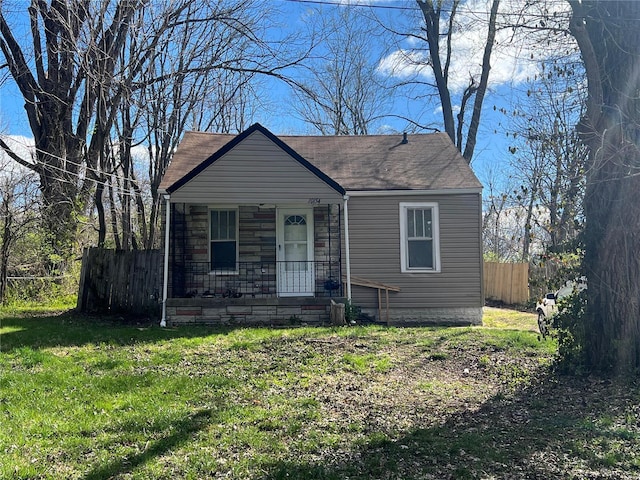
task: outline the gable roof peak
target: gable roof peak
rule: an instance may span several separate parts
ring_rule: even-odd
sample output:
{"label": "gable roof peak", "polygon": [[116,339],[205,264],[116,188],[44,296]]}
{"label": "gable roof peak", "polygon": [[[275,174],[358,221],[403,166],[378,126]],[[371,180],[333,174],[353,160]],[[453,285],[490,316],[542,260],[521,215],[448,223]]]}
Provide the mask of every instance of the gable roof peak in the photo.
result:
{"label": "gable roof peak", "polygon": [[[316,166],[307,160],[265,127],[258,123],[255,123],[223,145],[216,151],[198,164],[194,165],[192,169],[180,178],[165,187],[165,190],[169,193],[177,190],[229,152],[256,131],[261,133],[293,159],[299,163],[326,184],[341,195],[345,195],[346,191],[339,183],[327,175]],[[164,178],[161,187],[165,183]]]}

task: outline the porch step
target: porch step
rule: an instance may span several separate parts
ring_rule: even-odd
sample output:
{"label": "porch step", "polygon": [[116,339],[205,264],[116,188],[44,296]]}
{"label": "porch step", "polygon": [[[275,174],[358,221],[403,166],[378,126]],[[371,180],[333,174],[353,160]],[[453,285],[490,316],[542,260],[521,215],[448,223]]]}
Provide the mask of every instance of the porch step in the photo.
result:
{"label": "porch step", "polygon": [[[359,286],[377,289],[378,295],[378,308],[381,321],[382,319],[382,292],[384,289],[385,295],[385,316],[387,324],[389,323],[389,291],[397,292],[401,291],[400,287],[394,286],[371,280],[356,276],[351,275],[351,284]],[[346,276],[343,276],[343,281],[346,281]]]}

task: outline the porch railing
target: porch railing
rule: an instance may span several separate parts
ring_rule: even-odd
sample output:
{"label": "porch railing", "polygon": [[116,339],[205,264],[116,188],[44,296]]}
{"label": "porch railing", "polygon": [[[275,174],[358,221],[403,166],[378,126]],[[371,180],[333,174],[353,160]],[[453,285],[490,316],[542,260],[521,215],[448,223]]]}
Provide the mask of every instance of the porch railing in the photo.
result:
{"label": "porch railing", "polygon": [[339,261],[291,261],[269,262],[238,262],[235,269],[213,269],[209,262],[187,262],[171,264],[171,276],[169,296],[174,298],[189,297],[218,298],[258,298],[287,296],[343,297],[343,286],[341,280],[341,266]]}

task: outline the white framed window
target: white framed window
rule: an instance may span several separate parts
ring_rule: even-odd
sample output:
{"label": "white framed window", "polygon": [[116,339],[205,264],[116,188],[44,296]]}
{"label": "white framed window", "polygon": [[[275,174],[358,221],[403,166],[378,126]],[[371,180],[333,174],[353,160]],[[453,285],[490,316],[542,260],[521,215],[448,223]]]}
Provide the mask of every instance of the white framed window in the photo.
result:
{"label": "white framed window", "polygon": [[438,204],[433,202],[411,203],[401,202],[400,207],[400,237],[401,271],[406,272],[430,273],[440,271],[439,232],[439,213]]}
{"label": "white framed window", "polygon": [[237,269],[239,254],[238,242],[239,234],[238,208],[209,208],[209,248],[210,268],[213,273],[237,273]]}

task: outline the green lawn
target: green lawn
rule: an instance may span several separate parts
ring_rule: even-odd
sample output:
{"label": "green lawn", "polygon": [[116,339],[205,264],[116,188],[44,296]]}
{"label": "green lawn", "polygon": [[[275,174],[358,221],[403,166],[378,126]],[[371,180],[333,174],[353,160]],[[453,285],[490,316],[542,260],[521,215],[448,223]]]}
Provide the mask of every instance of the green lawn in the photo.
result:
{"label": "green lawn", "polygon": [[483,326],[491,328],[495,328],[515,330],[528,330],[538,332],[537,317],[535,314],[506,309],[491,307],[484,307]]}
{"label": "green lawn", "polygon": [[488,327],[400,329],[377,327],[266,329],[216,329],[203,327],[164,329],[154,326],[125,325],[65,313],[59,314],[0,312],[0,479],[150,479],[191,478],[274,479],[574,478],[640,478],[640,396],[638,388],[604,381],[556,377],[550,373],[555,344],[537,339],[534,315],[490,310],[485,313]]}

